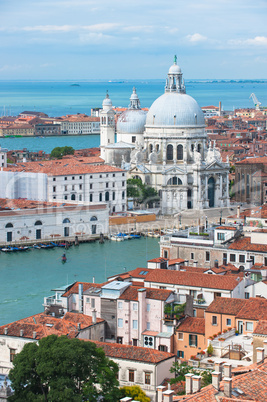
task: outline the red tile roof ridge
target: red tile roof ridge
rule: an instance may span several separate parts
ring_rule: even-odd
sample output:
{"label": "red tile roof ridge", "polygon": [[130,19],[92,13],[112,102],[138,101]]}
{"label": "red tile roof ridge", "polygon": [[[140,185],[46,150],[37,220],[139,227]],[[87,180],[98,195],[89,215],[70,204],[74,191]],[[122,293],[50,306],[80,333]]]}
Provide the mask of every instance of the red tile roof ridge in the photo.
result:
{"label": "red tile roof ridge", "polygon": [[186,317],[177,327],[177,331],[179,332],[196,333],[205,335],[205,318],[191,317]]}

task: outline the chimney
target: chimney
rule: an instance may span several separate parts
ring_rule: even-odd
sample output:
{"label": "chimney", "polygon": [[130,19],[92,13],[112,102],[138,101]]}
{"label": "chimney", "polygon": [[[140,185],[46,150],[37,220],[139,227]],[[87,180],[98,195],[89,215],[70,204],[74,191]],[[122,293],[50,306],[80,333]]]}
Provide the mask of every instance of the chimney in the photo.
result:
{"label": "chimney", "polygon": [[264,340],[263,344],[264,342],[264,357],[267,357],[267,340]]}
{"label": "chimney", "polygon": [[238,204],[237,211],[237,219],[241,218],[240,217],[240,207]]}
{"label": "chimney", "polygon": [[232,372],[231,374],[232,369],[232,365],[229,363],[225,363],[223,367],[224,367],[224,377],[231,378],[232,376]]}
{"label": "chimney", "polygon": [[95,283],[95,276],[93,276],[93,283]]}
{"label": "chimney", "polygon": [[162,402],[163,396],[163,389],[164,391],[166,387],[164,386],[158,386],[156,387],[157,391],[157,400],[158,402]]}
{"label": "chimney", "polygon": [[22,328],[20,331],[20,337],[23,337],[24,332]]}
{"label": "chimney", "polygon": [[36,331],[33,331],[33,339],[36,339],[37,333]]}
{"label": "chimney", "polygon": [[92,312],[92,324],[96,324],[96,311],[95,308]]}
{"label": "chimney", "polygon": [[251,269],[253,265],[253,261],[254,260],[250,259],[246,261],[246,269]]}
{"label": "chimney", "polygon": [[189,373],[185,375],[186,384],[185,385],[186,395],[191,394],[192,394],[192,377],[195,376],[191,373]]}
{"label": "chimney", "polygon": [[221,362],[215,362],[214,367],[215,372],[219,372],[220,374],[220,382],[222,379],[223,363]]}
{"label": "chimney", "polygon": [[257,349],[256,347],[257,355],[257,363],[261,363],[264,359],[264,350],[266,349],[258,347]]}
{"label": "chimney", "polygon": [[8,333],[8,327],[5,327],[4,330],[4,335],[7,335]]}
{"label": "chimney", "polygon": [[198,265],[198,261],[194,261],[193,264],[194,267],[197,267]]}
{"label": "chimney", "polygon": [[221,105],[221,101],[219,101],[219,116],[221,116],[221,112],[222,108]]}
{"label": "chimney", "polygon": [[199,392],[201,388],[201,376],[195,375],[192,378],[192,383],[193,393]]}
{"label": "chimney", "polygon": [[173,397],[174,391],[170,390],[165,390],[167,391],[163,392],[163,402],[171,402],[173,401]]}
{"label": "chimney", "polygon": [[78,333],[79,332],[81,331],[81,323],[78,323],[77,326]]}
{"label": "chimney", "polygon": [[224,393],[226,397],[231,398],[232,394],[232,378],[224,378]]}
{"label": "chimney", "polygon": [[188,260],[184,260],[183,264],[184,266],[188,266]]}
{"label": "chimney", "polygon": [[139,319],[139,323],[138,328],[139,338],[141,338],[142,331],[143,332],[146,328],[146,290],[145,288],[141,288],[139,289],[138,290],[138,294],[139,310],[140,314]]}
{"label": "chimney", "polygon": [[221,373],[216,371],[212,372],[212,383],[213,387],[217,390],[219,390],[220,386],[220,381]]}

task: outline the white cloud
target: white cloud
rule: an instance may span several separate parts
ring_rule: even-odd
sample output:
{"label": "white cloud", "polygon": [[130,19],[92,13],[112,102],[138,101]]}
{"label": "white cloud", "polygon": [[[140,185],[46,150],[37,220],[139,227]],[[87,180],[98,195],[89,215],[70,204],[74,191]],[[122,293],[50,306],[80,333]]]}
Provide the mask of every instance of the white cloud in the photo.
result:
{"label": "white cloud", "polygon": [[186,38],[191,42],[195,43],[202,42],[207,40],[207,37],[204,36],[198,33],[196,33],[192,35],[187,35]]}
{"label": "white cloud", "polygon": [[105,43],[108,43],[114,40],[115,39],[113,36],[109,35],[105,35],[101,33],[97,33],[93,32],[92,33],[80,34],[79,37],[81,43],[84,44],[97,45]]}
{"label": "white cloud", "polygon": [[136,25],[132,26],[127,26],[123,28],[123,31],[130,32],[152,32],[154,29],[154,27],[150,25],[143,25],[137,26],[139,25]]}
{"label": "white cloud", "polygon": [[231,45],[238,46],[245,46],[250,45],[255,46],[267,46],[267,37],[261,36],[257,36],[254,38],[252,38],[244,40],[236,39],[238,40],[232,39],[227,42]]}

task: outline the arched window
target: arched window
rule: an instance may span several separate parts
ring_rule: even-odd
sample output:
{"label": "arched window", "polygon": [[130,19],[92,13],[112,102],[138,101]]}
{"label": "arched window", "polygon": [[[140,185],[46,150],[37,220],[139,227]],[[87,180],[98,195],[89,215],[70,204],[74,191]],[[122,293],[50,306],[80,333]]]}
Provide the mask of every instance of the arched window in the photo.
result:
{"label": "arched window", "polygon": [[107,192],[109,191],[105,192],[105,201],[109,201],[109,192]]}
{"label": "arched window", "polygon": [[97,221],[98,220],[96,216],[92,216],[90,219],[90,221]]}
{"label": "arched window", "polygon": [[173,147],[170,143],[167,147],[167,160],[173,160]]}
{"label": "arched window", "polygon": [[99,196],[99,201],[102,202],[102,193],[100,193]]}
{"label": "arched window", "polygon": [[79,201],[82,201],[82,195],[79,195]]}
{"label": "arched window", "polygon": [[177,147],[177,160],[183,160],[183,145],[179,144]]}
{"label": "arched window", "polygon": [[63,221],[63,225],[65,223],[70,223],[70,219],[69,218],[65,218]]}
{"label": "arched window", "polygon": [[167,185],[182,185],[182,183],[181,179],[176,177],[175,175],[174,177],[170,178],[167,183]]}
{"label": "arched window", "polygon": [[159,152],[159,144],[156,144],[156,152]]}
{"label": "arched window", "polygon": [[151,143],[149,146],[149,153],[152,153],[153,151],[153,146]]}
{"label": "arched window", "polygon": [[198,152],[201,152],[201,144],[198,144],[197,149]]}
{"label": "arched window", "polygon": [[208,180],[208,195],[209,203],[209,207],[214,207],[215,203],[215,181],[213,177],[210,177]]}
{"label": "arched window", "polygon": [[141,180],[140,176],[136,175],[132,178]]}
{"label": "arched window", "polygon": [[76,198],[75,194],[72,194],[71,196],[71,200],[75,200]]}
{"label": "arched window", "polygon": [[246,197],[249,197],[250,195],[250,178],[249,174],[247,174],[246,187]]}
{"label": "arched window", "polygon": [[6,228],[12,228],[13,226],[13,224],[11,223],[7,223],[5,227]]}
{"label": "arched window", "polygon": [[38,219],[35,223],[35,226],[39,226],[42,225],[42,222],[39,220]]}

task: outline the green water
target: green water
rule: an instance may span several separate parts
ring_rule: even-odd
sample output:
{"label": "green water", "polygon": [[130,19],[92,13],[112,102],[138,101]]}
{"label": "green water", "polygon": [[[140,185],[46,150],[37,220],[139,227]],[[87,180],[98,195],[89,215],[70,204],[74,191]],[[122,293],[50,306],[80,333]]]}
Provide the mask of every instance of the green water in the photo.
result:
{"label": "green water", "polygon": [[67,263],[62,264],[61,259],[64,249],[56,248],[49,250],[33,250],[23,253],[0,253],[0,326],[31,315],[43,311],[43,298],[52,294],[51,289],[76,281],[85,281],[92,282],[94,276],[96,282],[104,282],[108,276],[140,267],[146,267],[146,260],[159,256],[159,239],[149,238],[142,238],[134,240],[119,242],[107,241],[102,245],[97,242],[88,244],[82,244],[78,247],[72,247],[66,251]]}

